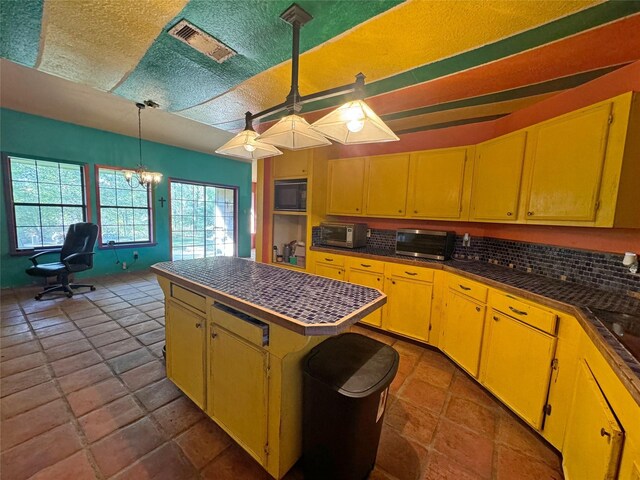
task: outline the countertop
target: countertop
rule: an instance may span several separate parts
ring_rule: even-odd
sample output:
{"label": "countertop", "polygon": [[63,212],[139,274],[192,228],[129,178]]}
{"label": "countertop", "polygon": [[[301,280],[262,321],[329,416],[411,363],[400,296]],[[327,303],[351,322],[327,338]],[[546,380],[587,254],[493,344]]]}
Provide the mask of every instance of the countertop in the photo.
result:
{"label": "countertop", "polygon": [[394,251],[366,248],[353,249],[319,246],[312,246],[311,251],[322,252],[373,259],[390,261],[410,265],[439,269],[460,275],[568,313],[576,317],[587,333],[640,405],[640,363],[619,340],[603,323],[619,317],[634,323],[633,327],[640,329],[640,324],[635,326],[635,322],[640,322],[640,300],[629,295],[618,294],[520,271],[506,267],[473,260],[458,260],[438,261],[426,259],[418,259],[397,255]]}
{"label": "countertop", "polygon": [[386,303],[386,295],[375,289],[268,265],[237,257],[216,257],[201,259],[157,263],[151,267],[151,271],[184,286],[265,321],[272,322],[303,335],[332,335],[345,331],[348,327]]}

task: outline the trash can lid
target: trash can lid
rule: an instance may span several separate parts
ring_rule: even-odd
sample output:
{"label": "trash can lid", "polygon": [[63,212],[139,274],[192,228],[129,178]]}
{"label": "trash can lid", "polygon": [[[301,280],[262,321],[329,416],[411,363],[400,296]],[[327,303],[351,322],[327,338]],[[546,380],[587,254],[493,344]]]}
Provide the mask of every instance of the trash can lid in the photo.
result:
{"label": "trash can lid", "polygon": [[388,386],[394,378],[398,368],[399,356],[395,349],[385,344],[365,336],[353,333],[345,333],[328,339],[312,349],[305,362],[304,371],[312,377],[324,383],[329,387],[348,397],[365,397]]}

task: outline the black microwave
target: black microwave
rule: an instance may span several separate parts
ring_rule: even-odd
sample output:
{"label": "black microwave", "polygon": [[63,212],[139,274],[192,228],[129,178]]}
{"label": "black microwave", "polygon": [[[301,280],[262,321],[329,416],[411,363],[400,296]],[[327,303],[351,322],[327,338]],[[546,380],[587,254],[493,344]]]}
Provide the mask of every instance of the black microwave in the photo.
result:
{"label": "black microwave", "polygon": [[409,256],[439,260],[447,260],[451,258],[455,245],[456,233],[451,231],[436,231],[412,229],[401,229],[396,231],[396,254]]}
{"label": "black microwave", "polygon": [[301,180],[285,180],[275,181],[274,188],[274,210],[287,211],[295,211],[306,212],[307,184],[306,178]]}

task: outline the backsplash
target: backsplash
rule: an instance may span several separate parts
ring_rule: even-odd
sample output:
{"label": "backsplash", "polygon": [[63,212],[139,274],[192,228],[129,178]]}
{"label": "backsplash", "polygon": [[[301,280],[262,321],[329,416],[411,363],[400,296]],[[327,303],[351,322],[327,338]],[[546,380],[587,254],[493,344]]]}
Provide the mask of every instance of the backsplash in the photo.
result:
{"label": "backsplash", "polygon": [[[623,255],[516,241],[487,237],[472,237],[470,247],[462,247],[462,236],[457,236],[453,257],[457,259],[471,259],[501,265],[552,278],[564,280],[604,290],[621,293],[632,292],[640,292],[640,274],[632,274],[622,264]],[[395,251],[395,230],[371,229],[371,236],[367,241],[367,249]],[[320,227],[314,227],[312,238],[314,246],[320,243]]]}

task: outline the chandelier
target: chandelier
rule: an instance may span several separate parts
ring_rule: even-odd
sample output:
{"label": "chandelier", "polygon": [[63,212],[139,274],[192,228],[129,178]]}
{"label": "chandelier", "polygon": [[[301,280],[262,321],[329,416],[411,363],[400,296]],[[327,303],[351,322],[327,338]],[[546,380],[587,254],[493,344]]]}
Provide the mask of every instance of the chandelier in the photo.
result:
{"label": "chandelier", "polygon": [[[219,148],[215,153],[246,159],[256,159],[283,154],[277,147],[295,150],[331,145],[330,139],[346,145],[395,141],[400,140],[365,102],[364,80],[365,76],[359,72],[354,83],[326,90],[305,96],[301,96],[298,89],[299,51],[300,28],[313,18],[310,14],[294,3],[279,16],[291,25],[293,30],[291,89],[284,102],[255,114],[245,112],[245,129]],[[352,99],[310,125],[304,118],[298,115],[304,103],[350,93]],[[259,136],[253,129],[251,121],[286,110],[286,115]]]}
{"label": "chandelier", "polygon": [[148,100],[143,103],[136,103],[136,107],[138,108],[138,126],[139,148],[139,161],[137,167],[133,170],[127,169],[122,171],[124,176],[129,185],[134,186],[137,184],[145,188],[153,187],[154,189],[161,181],[163,176],[161,173],[148,171],[142,162],[142,149],[141,126],[141,111],[147,106],[155,108],[159,105],[151,100]]}

